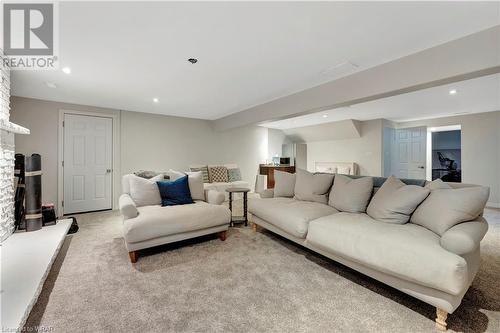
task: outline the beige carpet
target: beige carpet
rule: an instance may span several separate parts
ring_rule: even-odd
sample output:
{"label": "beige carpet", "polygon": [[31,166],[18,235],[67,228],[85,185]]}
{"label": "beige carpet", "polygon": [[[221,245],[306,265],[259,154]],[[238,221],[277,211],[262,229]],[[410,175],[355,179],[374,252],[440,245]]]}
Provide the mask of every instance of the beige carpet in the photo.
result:
{"label": "beige carpet", "polygon": [[[248,228],[232,228],[225,243],[213,237],[155,249],[142,255],[135,266],[130,265],[121,234],[121,220],[116,212],[78,215],[80,232],[68,238],[47,281],[41,296],[29,318],[27,327],[41,326],[54,332],[390,332],[434,332],[435,308],[332,261],[315,254],[268,232],[254,233]],[[459,309],[448,320],[450,330],[465,332],[500,332],[500,211],[487,210],[490,229],[483,243],[481,270]]]}

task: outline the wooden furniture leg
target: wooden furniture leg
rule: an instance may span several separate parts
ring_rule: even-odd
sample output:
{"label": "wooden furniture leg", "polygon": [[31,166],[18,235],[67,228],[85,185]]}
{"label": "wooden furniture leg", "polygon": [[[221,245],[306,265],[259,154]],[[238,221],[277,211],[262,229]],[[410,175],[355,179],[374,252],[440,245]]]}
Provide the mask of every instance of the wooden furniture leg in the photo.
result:
{"label": "wooden furniture leg", "polygon": [[129,251],[129,256],[131,264],[132,263],[136,263],[138,259],[138,251],[131,251],[130,253]]}
{"label": "wooden furniture leg", "polygon": [[225,241],[227,236],[227,232],[225,231],[220,231],[218,235],[220,240],[223,241]]}
{"label": "wooden furniture leg", "polygon": [[446,322],[448,314],[446,311],[439,308],[436,308],[436,314],[437,316],[435,322],[436,320],[436,329],[440,330],[441,331],[446,331],[447,329],[447,324]]}
{"label": "wooden furniture leg", "polygon": [[246,227],[248,224],[247,202],[247,192],[244,192],[243,195],[244,198],[243,202],[244,216],[245,222],[244,222]]}
{"label": "wooden furniture leg", "polygon": [[257,224],[256,224],[252,222],[251,225],[253,231],[256,232],[257,230]]}
{"label": "wooden furniture leg", "polygon": [[229,193],[229,209],[231,212],[231,216],[230,227],[234,226],[233,222],[232,211],[232,194],[234,193],[230,192]]}

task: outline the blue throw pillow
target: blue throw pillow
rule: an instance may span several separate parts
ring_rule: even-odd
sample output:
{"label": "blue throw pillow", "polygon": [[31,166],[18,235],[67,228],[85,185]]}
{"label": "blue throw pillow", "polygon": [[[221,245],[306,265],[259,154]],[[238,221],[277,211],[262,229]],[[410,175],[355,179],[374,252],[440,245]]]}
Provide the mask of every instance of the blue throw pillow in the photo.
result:
{"label": "blue throw pillow", "polygon": [[189,185],[188,180],[188,176],[184,176],[174,181],[165,181],[157,182],[161,198],[161,202],[162,206],[170,206],[177,205],[190,204],[194,203],[190,193]]}

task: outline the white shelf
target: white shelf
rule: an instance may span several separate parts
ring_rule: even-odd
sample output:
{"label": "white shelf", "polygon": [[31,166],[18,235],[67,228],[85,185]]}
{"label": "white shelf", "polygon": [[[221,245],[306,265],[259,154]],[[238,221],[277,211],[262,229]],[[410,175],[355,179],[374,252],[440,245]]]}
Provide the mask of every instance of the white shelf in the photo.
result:
{"label": "white shelf", "polygon": [[37,300],[47,276],[69,230],[72,219],[58,220],[56,225],[47,226],[37,231],[29,232],[18,232],[13,234],[1,244],[0,249],[1,289],[0,293],[1,319],[0,327],[5,330],[20,330],[25,323],[33,306]]}
{"label": "white shelf", "polygon": [[8,122],[0,121],[0,130],[2,130],[10,132],[16,134],[30,134],[30,130],[14,123],[10,122]]}

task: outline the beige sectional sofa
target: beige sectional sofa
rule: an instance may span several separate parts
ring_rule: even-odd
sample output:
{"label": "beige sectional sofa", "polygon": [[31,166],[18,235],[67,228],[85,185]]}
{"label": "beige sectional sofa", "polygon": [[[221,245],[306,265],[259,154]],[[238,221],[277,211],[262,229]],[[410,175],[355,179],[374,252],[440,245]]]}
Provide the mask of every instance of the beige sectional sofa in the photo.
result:
{"label": "beige sectional sofa", "polygon": [[[262,227],[415,297],[437,308],[436,328],[446,330],[446,317],[458,307],[479,268],[480,258],[480,242],[488,228],[487,223],[480,215],[489,195],[489,189],[475,185],[432,183],[423,181],[374,178],[364,179],[373,182],[372,187],[360,184],[341,187],[340,182],[341,178],[348,184],[347,176],[338,176],[338,184],[327,177],[321,180],[329,182],[330,189],[317,191],[314,184],[322,179],[310,178],[308,183],[310,196],[304,195],[303,189],[297,193],[300,177],[297,173],[294,193],[290,193],[290,178],[279,185],[279,175],[276,185],[278,192],[285,192],[284,196],[274,197],[274,190],[266,190],[260,198],[250,199],[249,210],[254,229]],[[346,204],[346,198],[361,205],[350,207]],[[440,216],[440,221],[434,220],[431,216]],[[386,214],[391,219],[385,219],[379,214]],[[348,176],[356,181],[362,178]],[[453,224],[453,219],[461,222]],[[336,195],[332,196],[337,185]],[[462,190],[469,187],[473,190]],[[387,185],[380,188],[386,181]]]}
{"label": "beige sectional sofa", "polygon": [[123,217],[123,227],[125,243],[132,263],[137,262],[139,250],[214,233],[218,233],[221,240],[225,240],[231,217],[231,212],[226,206],[222,205],[224,201],[224,195],[220,192],[209,190],[203,190],[202,181],[200,184],[201,190],[196,193],[191,189],[191,193],[194,200],[193,204],[170,206],[162,207],[160,195],[155,182],[163,179],[163,174],[148,180],[130,174],[122,177],[122,194],[119,200],[119,207]]}

